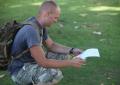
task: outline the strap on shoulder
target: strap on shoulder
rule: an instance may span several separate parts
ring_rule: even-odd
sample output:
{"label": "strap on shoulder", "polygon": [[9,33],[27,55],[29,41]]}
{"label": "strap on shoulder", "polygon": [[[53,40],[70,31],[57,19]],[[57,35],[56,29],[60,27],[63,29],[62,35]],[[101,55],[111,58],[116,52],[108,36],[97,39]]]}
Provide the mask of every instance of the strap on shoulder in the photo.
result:
{"label": "strap on shoulder", "polygon": [[[31,25],[33,27],[37,30],[38,34],[40,34],[41,42],[42,42],[43,31],[41,27],[40,29],[38,25],[34,23],[29,21],[30,22],[24,22],[22,23],[24,27],[26,25]],[[29,51],[29,49],[24,50],[22,53],[21,53],[16,56],[15,55],[15,59],[17,59],[21,57],[21,56]]]}

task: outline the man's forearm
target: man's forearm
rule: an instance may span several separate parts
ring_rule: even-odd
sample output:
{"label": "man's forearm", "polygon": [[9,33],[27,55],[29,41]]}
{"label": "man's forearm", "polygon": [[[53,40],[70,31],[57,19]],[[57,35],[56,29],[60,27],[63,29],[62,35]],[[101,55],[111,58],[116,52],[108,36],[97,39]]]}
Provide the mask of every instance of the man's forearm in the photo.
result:
{"label": "man's forearm", "polygon": [[43,47],[37,46],[32,46],[30,49],[31,54],[32,56],[39,65],[43,67],[50,68],[56,68],[67,67],[71,66],[75,67],[79,67],[79,65],[83,62],[79,59],[75,60],[74,59],[70,60],[61,60],[47,59],[45,56],[45,54],[42,48]]}
{"label": "man's forearm", "polygon": [[39,64],[42,65],[43,67],[50,68],[60,68],[72,66],[71,61],[72,60],[56,60],[50,59],[46,59],[46,62],[42,63],[44,64]]}

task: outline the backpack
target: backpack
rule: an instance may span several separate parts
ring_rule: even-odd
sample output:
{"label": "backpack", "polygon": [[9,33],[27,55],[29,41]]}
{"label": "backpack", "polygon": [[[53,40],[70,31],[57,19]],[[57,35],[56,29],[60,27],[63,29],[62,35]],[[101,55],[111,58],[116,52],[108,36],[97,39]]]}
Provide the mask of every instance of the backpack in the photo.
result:
{"label": "backpack", "polygon": [[19,29],[22,28],[23,25],[19,23],[14,20],[15,21],[8,22],[4,25],[0,27],[0,69],[5,69],[8,65],[11,59],[11,47],[14,40],[14,38]]}
{"label": "backpack", "polygon": [[[24,22],[26,23],[18,23],[15,19],[14,21],[8,22],[4,25],[0,27],[0,69],[5,70],[7,69],[7,67],[11,61],[12,59],[11,53],[11,49],[15,36],[20,29],[25,25],[31,25],[36,28],[37,28],[37,29],[41,35],[41,32],[38,28],[38,26],[36,26],[32,23]],[[21,57],[24,53],[28,52],[27,48],[26,50],[22,52],[22,53],[17,56],[17,58]]]}

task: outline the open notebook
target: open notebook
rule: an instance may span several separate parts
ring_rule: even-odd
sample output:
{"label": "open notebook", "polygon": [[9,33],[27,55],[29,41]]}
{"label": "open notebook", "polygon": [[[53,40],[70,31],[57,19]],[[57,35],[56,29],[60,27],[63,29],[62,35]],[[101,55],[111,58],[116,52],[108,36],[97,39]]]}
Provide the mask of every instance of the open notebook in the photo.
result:
{"label": "open notebook", "polygon": [[96,48],[91,48],[89,49],[88,49],[82,52],[82,53],[75,57],[76,58],[80,58],[84,60],[85,60],[89,57],[100,57],[99,50]]}

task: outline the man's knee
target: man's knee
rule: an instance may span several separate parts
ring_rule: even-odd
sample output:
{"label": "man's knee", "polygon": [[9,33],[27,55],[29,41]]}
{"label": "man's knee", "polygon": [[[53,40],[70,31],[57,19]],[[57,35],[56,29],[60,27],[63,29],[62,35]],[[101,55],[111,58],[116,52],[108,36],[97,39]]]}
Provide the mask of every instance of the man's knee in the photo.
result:
{"label": "man's knee", "polygon": [[48,69],[47,71],[40,76],[39,75],[38,82],[35,82],[39,85],[54,85],[58,83],[59,81],[60,83],[60,81],[63,77],[62,72],[58,69]]}
{"label": "man's knee", "polygon": [[[55,69],[56,73],[57,73],[54,77],[52,82],[55,84],[59,82],[63,77],[63,76],[62,72],[58,69]],[[54,70],[53,69],[53,71],[54,71]]]}

